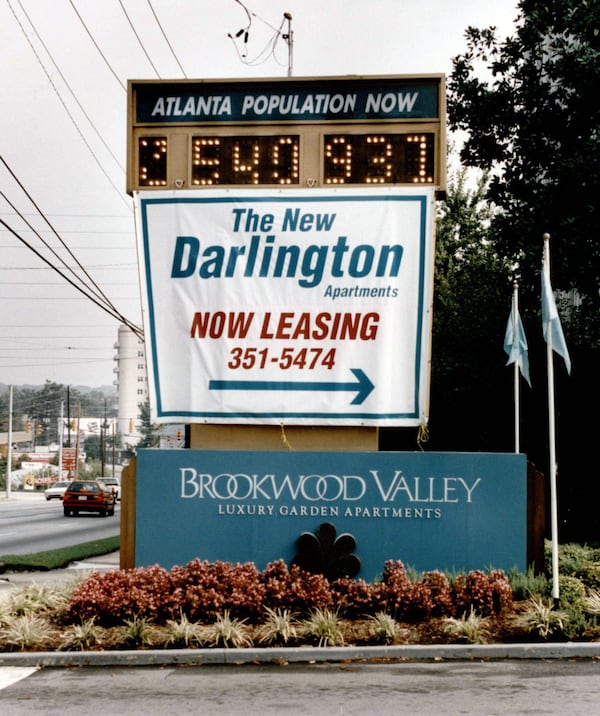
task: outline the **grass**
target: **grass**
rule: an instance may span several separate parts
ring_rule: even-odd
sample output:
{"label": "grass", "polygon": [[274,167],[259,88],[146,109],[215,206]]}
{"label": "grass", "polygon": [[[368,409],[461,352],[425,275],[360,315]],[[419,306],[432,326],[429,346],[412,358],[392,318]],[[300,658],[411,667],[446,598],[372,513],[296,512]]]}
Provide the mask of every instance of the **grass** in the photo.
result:
{"label": "grass", "polygon": [[20,555],[0,555],[0,571],[45,571],[63,568],[74,561],[78,561],[110,553],[118,550],[120,546],[120,536],[115,536],[59,549]]}

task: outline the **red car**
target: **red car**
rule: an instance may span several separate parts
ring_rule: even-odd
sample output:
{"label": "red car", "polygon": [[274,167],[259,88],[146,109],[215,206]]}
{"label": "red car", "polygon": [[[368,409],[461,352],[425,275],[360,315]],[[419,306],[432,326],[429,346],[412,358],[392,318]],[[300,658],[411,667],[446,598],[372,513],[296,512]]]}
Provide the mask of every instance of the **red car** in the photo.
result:
{"label": "red car", "polygon": [[101,516],[114,515],[116,497],[113,492],[99,481],[91,480],[73,480],[63,495],[63,507],[65,516],[77,515],[81,512],[98,512]]}

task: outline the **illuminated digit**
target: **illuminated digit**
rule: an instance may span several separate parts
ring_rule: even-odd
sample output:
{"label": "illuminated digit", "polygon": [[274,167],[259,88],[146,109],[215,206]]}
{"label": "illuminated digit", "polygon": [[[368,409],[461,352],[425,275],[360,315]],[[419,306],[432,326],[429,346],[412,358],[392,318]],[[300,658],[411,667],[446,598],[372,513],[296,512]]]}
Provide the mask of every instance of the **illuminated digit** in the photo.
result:
{"label": "illuminated digit", "polygon": [[260,184],[260,179],[259,167],[260,161],[260,148],[259,143],[251,138],[240,138],[234,139],[232,147],[232,159],[233,183],[238,184]]}
{"label": "illuminated digit", "polygon": [[379,184],[391,182],[393,177],[392,164],[392,145],[386,136],[368,135],[366,138],[366,158],[367,162],[365,183],[377,183]]}
{"label": "illuminated digit", "polygon": [[331,136],[325,137],[324,156],[324,181],[328,184],[341,184],[352,181],[352,158],[353,148],[349,136]]}
{"label": "illuminated digit", "polygon": [[221,143],[219,137],[194,137],[192,144],[192,185],[201,186],[219,184],[220,180],[220,153]]}
{"label": "illuminated digit", "polygon": [[264,138],[269,141],[270,147],[269,155],[271,159],[271,166],[270,183],[279,184],[297,184],[299,181],[299,142],[297,136],[281,136],[273,138]]}
{"label": "illuminated digit", "polygon": [[138,146],[139,185],[151,187],[162,186],[166,186],[167,182],[167,141],[166,137],[140,137]]}

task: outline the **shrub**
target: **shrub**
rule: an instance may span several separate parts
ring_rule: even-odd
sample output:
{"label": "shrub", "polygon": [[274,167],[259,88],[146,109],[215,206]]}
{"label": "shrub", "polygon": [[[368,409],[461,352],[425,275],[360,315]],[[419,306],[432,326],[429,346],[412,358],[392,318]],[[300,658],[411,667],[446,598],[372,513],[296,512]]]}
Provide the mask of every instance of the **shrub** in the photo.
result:
{"label": "shrub", "polygon": [[469,612],[464,614],[460,618],[448,617],[444,618],[443,623],[444,632],[460,642],[464,642],[474,644],[483,644],[488,642],[489,638],[489,618],[478,615],[472,606]]}
{"label": "shrub", "polygon": [[185,648],[197,646],[202,642],[202,630],[200,625],[194,622],[190,622],[184,613],[180,613],[179,620],[168,620],[166,627],[166,635],[165,646],[170,646],[178,648]]}
{"label": "shrub", "polygon": [[255,620],[262,610],[262,605],[265,599],[265,589],[261,582],[260,574],[253,563],[233,564],[219,561],[212,563],[206,561],[194,560],[184,568],[176,567],[171,572],[175,600],[182,611],[193,621],[209,622],[226,609],[234,618]]}
{"label": "shrub", "polygon": [[550,601],[538,595],[534,595],[527,601],[526,608],[524,612],[514,617],[513,622],[517,628],[523,629],[529,633],[533,633],[545,640],[553,636],[562,636],[569,616],[564,611],[554,610]]}
{"label": "shrub", "polygon": [[12,613],[16,615],[32,615],[36,613],[50,609],[57,609],[65,606],[68,602],[67,597],[60,591],[51,589],[46,586],[34,583],[10,595],[9,603],[9,607]]}
{"label": "shrub", "polygon": [[600,592],[595,589],[590,589],[586,596],[582,601],[582,607],[585,612],[592,615],[600,615]]}
{"label": "shrub", "polygon": [[458,576],[454,585],[454,607],[456,615],[461,615],[473,609],[483,616],[498,615],[511,609],[513,604],[511,588],[502,570],[492,570],[488,575],[479,570],[473,570],[467,574]]}
{"label": "shrub", "polygon": [[580,608],[582,602],[586,595],[586,589],[584,583],[577,577],[566,575],[559,575],[559,599],[561,607],[566,608],[572,606],[576,606]]}
{"label": "shrub", "polygon": [[410,610],[411,601],[413,597],[414,587],[407,574],[403,562],[389,560],[385,564],[381,582],[374,586],[374,599],[378,610],[387,612],[397,619],[402,619]]}
{"label": "shrub", "polygon": [[294,614],[286,609],[274,609],[267,608],[265,611],[266,619],[260,626],[257,631],[257,637],[260,644],[285,646],[296,642],[298,636],[297,631],[298,623]]}
{"label": "shrub", "polygon": [[344,638],[342,622],[337,612],[329,609],[314,609],[305,620],[301,624],[301,634],[315,643],[318,647],[341,646],[344,644]]}
{"label": "shrub", "polygon": [[68,626],[62,635],[61,644],[60,648],[68,650],[75,649],[85,650],[98,644],[100,640],[99,628],[95,623],[95,618],[84,620],[79,624],[73,624]]}
{"label": "shrub", "polygon": [[370,615],[374,612],[374,598],[373,589],[371,585],[361,579],[356,580],[349,578],[342,578],[334,581],[330,584],[332,601],[336,606],[339,614],[348,619],[355,619]]}
{"label": "shrub", "polygon": [[156,629],[150,620],[145,617],[135,615],[130,619],[125,620],[125,624],[121,627],[122,643],[128,647],[153,646],[155,641],[156,633]]}
{"label": "shrub", "polygon": [[453,606],[452,591],[449,579],[441,572],[436,570],[423,573],[421,582],[429,589],[432,602],[431,616],[442,616],[451,614]]}
{"label": "shrub", "polygon": [[239,619],[233,618],[227,609],[223,614],[218,615],[214,623],[203,628],[202,633],[202,639],[211,646],[229,648],[240,648],[252,646],[252,642],[245,621]]}
{"label": "shrub", "polygon": [[0,643],[3,643],[10,648],[16,648],[22,650],[31,649],[40,650],[45,648],[56,640],[56,630],[40,615],[23,614],[9,619],[6,625],[0,632]]}
{"label": "shrub", "polygon": [[395,619],[390,615],[383,612],[378,612],[368,618],[368,628],[369,636],[377,643],[390,644],[394,642],[399,632],[399,626]]}
{"label": "shrub", "polygon": [[509,571],[507,577],[513,593],[513,600],[522,601],[535,594],[548,596],[550,593],[551,585],[547,578],[544,574],[536,574],[533,567],[529,567],[525,573],[519,572],[516,568]]}
{"label": "shrub", "polygon": [[332,596],[328,580],[322,575],[310,573],[293,564],[290,571],[283,561],[279,560],[268,565],[263,574],[262,581],[265,588],[265,606],[272,609],[287,608],[300,615],[307,615],[311,610],[326,608],[332,604]]}
{"label": "shrub", "polygon": [[96,617],[101,624],[110,625],[121,623],[125,620],[135,617],[143,618],[158,622],[163,622],[172,616],[176,608],[173,598],[172,582],[168,572],[159,566],[128,570],[115,570],[102,575],[95,573],[80,583],[73,592],[66,616],[67,621],[82,620]]}

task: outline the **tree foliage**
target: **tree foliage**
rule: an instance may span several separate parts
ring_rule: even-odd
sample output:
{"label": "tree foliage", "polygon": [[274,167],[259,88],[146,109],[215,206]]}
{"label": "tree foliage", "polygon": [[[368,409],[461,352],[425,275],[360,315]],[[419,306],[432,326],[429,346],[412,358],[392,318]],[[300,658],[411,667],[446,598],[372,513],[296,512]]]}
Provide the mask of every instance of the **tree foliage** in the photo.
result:
{"label": "tree foliage", "polygon": [[440,207],[437,222],[436,247],[430,435],[436,449],[467,450],[495,450],[506,448],[510,430],[506,413],[510,403],[500,397],[505,393],[509,378],[502,349],[502,338],[510,305],[510,271],[506,261],[498,255],[490,239],[491,210],[484,198],[489,181],[484,173],[471,187],[464,169],[450,179],[446,201]]}
{"label": "tree foliage", "polygon": [[[570,377],[559,360],[555,374],[557,437],[559,461],[560,523],[572,538],[597,538],[595,507],[600,496],[593,455],[586,448],[596,437],[595,423],[584,417],[583,405],[593,404],[598,395],[597,365],[600,358],[600,209],[596,194],[600,181],[600,94],[597,90],[600,73],[600,4],[595,0],[519,0],[515,31],[511,37],[500,39],[493,28],[467,28],[465,52],[455,58],[448,86],[449,127],[466,136],[460,156],[464,164],[489,172],[490,182],[484,193],[492,208],[487,236],[495,254],[520,278],[521,310],[528,340],[533,388],[522,390],[521,448],[547,474],[548,427],[545,349],[541,335],[540,276],[543,233],[551,234],[552,284],[559,293],[559,309],[573,366]],[[499,322],[499,317],[482,305],[490,321]],[[499,381],[494,381],[490,395],[497,396]]]}
{"label": "tree foliage", "polygon": [[575,289],[582,300],[579,317],[585,321],[598,314],[600,275],[600,210],[597,199],[600,176],[600,94],[597,90],[600,73],[600,4],[594,0],[521,0],[515,35],[500,41],[493,28],[477,29],[470,26],[466,32],[466,51],[454,59],[449,88],[448,108],[450,128],[467,132],[461,159],[467,164],[493,172],[487,196],[499,210],[492,223],[492,236],[501,255],[519,262],[525,290],[538,290],[543,232],[551,233],[553,287],[566,290]]}
{"label": "tree foliage", "polygon": [[151,422],[150,402],[147,399],[145,402],[138,405],[140,422],[136,426],[141,436],[139,441],[136,447],[143,448],[157,447],[160,441],[158,430],[158,426]]}
{"label": "tree foliage", "polygon": [[[45,444],[58,441],[58,432],[62,405],[63,417],[66,427],[69,420],[75,420],[78,413],[82,417],[116,417],[116,403],[99,390],[84,392],[48,380],[42,387],[15,387],[13,393],[13,430],[19,431],[25,429],[28,421],[36,432],[36,443]],[[0,406],[3,418],[2,424],[7,430],[8,414],[8,391],[0,396]]]}

